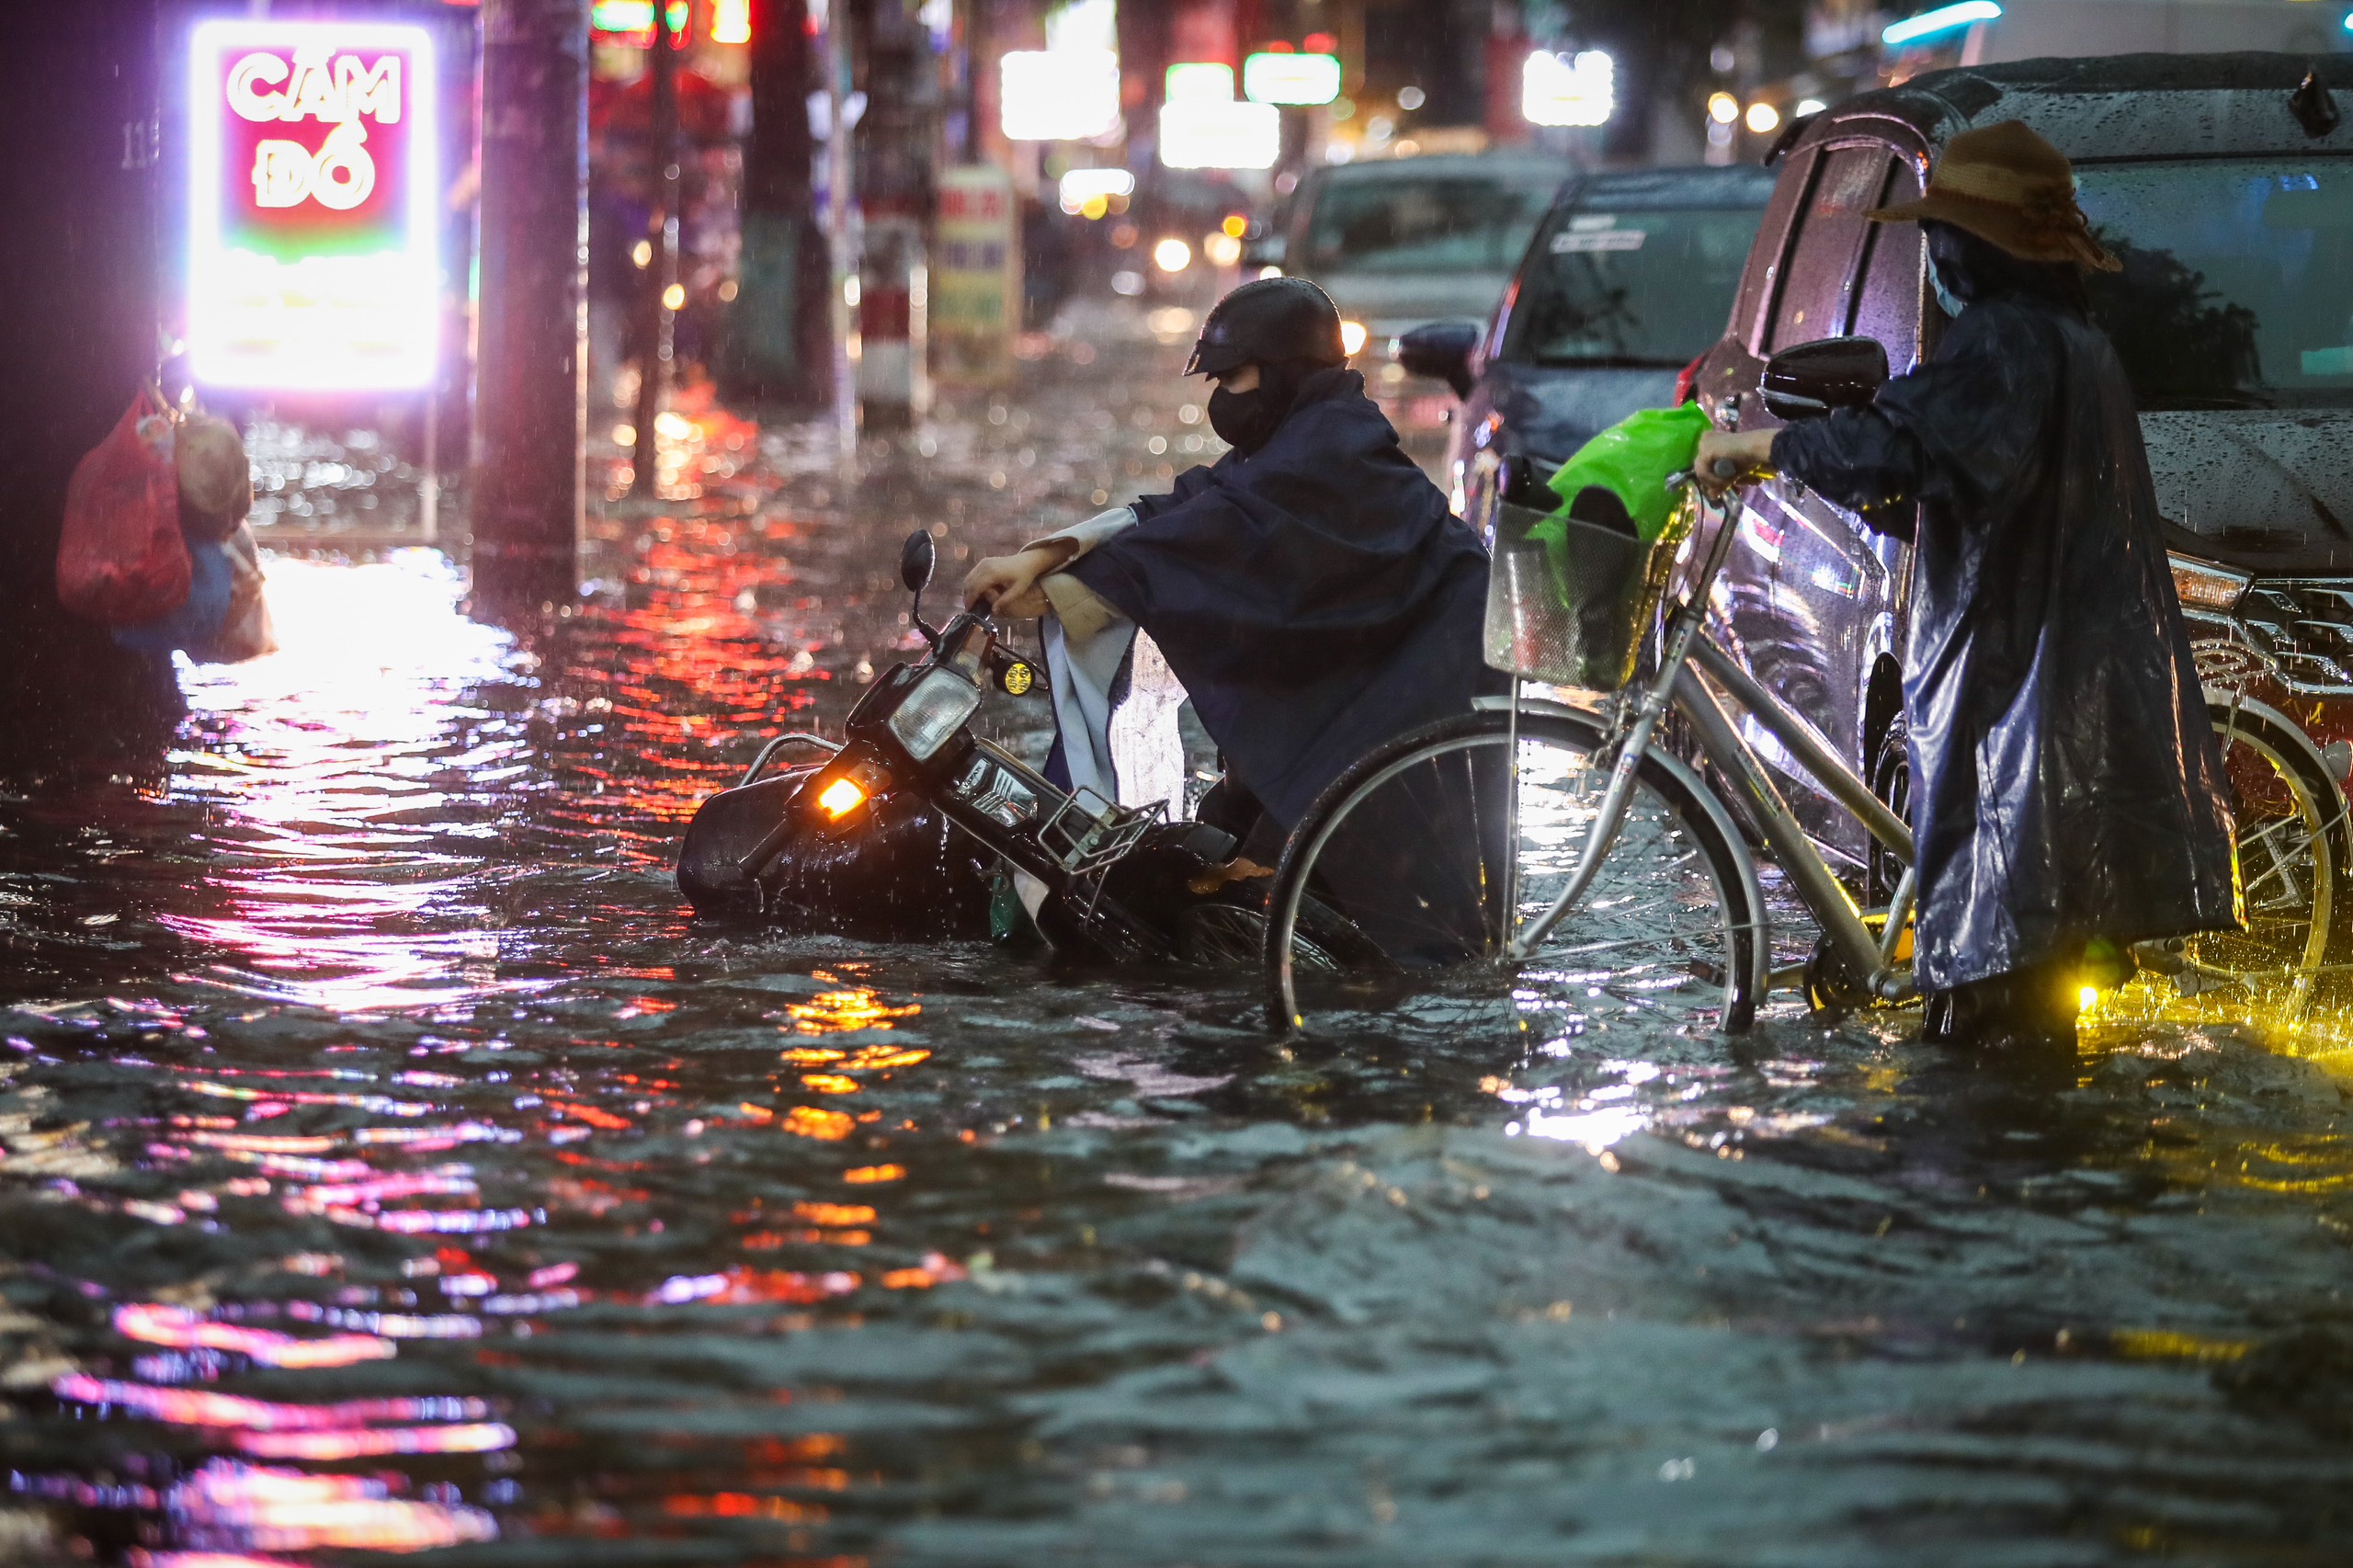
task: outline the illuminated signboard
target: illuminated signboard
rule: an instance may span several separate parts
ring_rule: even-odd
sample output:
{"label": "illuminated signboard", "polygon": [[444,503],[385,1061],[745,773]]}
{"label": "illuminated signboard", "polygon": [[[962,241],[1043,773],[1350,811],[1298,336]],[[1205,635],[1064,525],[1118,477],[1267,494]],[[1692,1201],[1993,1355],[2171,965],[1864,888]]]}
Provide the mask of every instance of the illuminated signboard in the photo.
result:
{"label": "illuminated signboard", "polygon": [[1106,48],[1008,51],[1000,57],[1001,130],[1008,141],[1089,141],[1116,131],[1121,124],[1120,75],[1118,53]]}
{"label": "illuminated signboard", "polygon": [[1244,96],[1252,101],[1281,105],[1318,106],[1334,102],[1339,95],[1342,80],[1341,63],[1335,55],[1321,53],[1259,52],[1245,57],[1243,69]]}
{"label": "illuminated signboard", "polygon": [[290,390],[392,390],[426,386],[433,373],[438,326],[438,160],[433,40],[424,28],[401,25],[211,20],[195,26],[190,49],[188,342],[194,378],[208,386]]}

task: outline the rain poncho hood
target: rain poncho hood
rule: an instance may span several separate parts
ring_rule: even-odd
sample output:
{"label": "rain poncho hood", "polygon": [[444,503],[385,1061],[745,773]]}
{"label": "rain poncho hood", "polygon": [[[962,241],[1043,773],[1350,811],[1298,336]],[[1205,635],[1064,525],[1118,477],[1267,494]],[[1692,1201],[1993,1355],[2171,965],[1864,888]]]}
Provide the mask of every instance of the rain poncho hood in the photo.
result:
{"label": "rain poncho hood", "polygon": [[1155,640],[1238,778],[1286,828],[1295,824],[1323,788],[1359,756],[1403,731],[1463,710],[1485,683],[1481,645],[1487,562],[1484,549],[1413,460],[1354,371],[1336,367],[1306,377],[1289,415],[1265,445],[1246,458],[1237,451],[1179,475],[1172,494],[1137,501],[1138,524],[1093,549],[1067,570]]}
{"label": "rain poncho hood", "polygon": [[1870,407],[1790,426],[1775,438],[1772,463],[1784,474],[1898,533],[1918,501],[1911,618],[1904,673],[1920,884],[1915,972],[1924,990],[1943,990],[2060,957],[2097,936],[2125,942],[2234,926],[2236,899],[2225,779],[2161,541],[2155,499],[2129,383],[2108,340],[2077,312],[2033,294],[2012,292],[1972,301],[1923,368],[1884,384]]}

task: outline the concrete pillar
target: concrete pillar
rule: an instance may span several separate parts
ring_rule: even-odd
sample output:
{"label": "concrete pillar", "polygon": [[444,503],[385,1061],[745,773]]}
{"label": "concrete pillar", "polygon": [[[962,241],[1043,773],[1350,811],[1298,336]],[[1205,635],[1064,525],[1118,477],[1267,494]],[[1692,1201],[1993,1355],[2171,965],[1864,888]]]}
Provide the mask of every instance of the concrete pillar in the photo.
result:
{"label": "concrete pillar", "polygon": [[585,358],[587,0],[484,0],[477,422],[472,516],[476,597],[499,604],[568,601],[574,588],[583,512]]}
{"label": "concrete pillar", "polygon": [[17,768],[103,747],[158,761],[179,702],[169,660],[120,649],[104,629],[67,614],[55,602],[55,566],[68,480],[80,459],[112,429],[142,383],[158,371],[159,226],[158,8],[153,0],[85,0],[20,21],[0,60],[0,289],[13,304],[0,318],[0,747]]}

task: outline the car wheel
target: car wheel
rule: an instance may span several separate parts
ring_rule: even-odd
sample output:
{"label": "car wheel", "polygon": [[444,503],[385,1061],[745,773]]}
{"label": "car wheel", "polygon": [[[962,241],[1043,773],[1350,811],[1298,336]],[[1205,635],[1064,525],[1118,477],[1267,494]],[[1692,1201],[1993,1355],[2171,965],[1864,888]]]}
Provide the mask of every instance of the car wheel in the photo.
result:
{"label": "car wheel", "polygon": [[[1910,802],[1912,784],[1908,721],[1900,710],[1892,717],[1873,751],[1866,780],[1873,794],[1907,824],[1911,822]],[[1866,863],[1866,903],[1882,908],[1890,903],[1905,869],[1903,861],[1875,839],[1870,842]]]}

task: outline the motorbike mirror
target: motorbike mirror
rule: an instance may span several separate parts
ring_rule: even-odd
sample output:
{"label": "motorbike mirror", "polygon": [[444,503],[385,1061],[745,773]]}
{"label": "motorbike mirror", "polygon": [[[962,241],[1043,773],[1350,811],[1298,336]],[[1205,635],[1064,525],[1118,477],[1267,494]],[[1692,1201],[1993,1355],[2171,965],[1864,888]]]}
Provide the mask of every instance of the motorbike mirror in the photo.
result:
{"label": "motorbike mirror", "polygon": [[1772,356],[1763,371],[1757,386],[1767,411],[1786,421],[1822,416],[1836,409],[1864,406],[1890,376],[1885,351],[1878,341],[1862,335],[1822,339],[1791,347]]}
{"label": "motorbike mirror", "polygon": [[936,564],[936,551],[932,537],[927,530],[918,530],[908,536],[903,546],[898,573],[904,585],[911,593],[920,596],[933,576]]}
{"label": "motorbike mirror", "polygon": [[1409,373],[1445,381],[1459,397],[1469,397],[1474,383],[1470,361],[1483,330],[1478,324],[1465,321],[1447,321],[1424,324],[1405,333],[1397,341],[1397,360]]}

